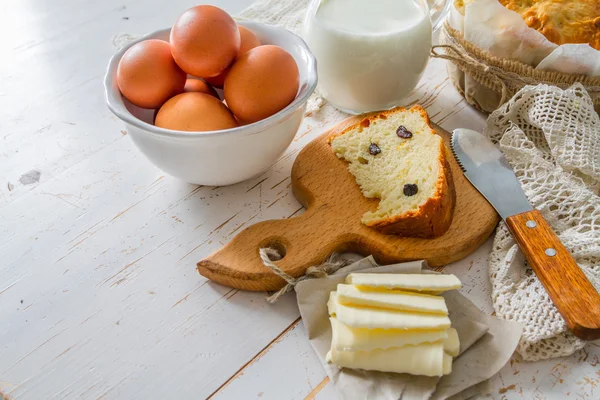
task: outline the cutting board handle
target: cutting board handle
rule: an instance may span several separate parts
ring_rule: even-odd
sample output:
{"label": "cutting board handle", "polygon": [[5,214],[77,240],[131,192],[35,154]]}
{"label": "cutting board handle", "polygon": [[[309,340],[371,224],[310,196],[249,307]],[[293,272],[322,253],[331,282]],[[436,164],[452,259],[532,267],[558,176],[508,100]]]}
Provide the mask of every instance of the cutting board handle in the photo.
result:
{"label": "cutting board handle", "polygon": [[539,211],[535,210],[511,216],[506,219],[507,224],[529,264],[538,277],[574,335],[585,340],[593,340],[600,339],[600,295],[579,267],[569,252],[563,245]]}
{"label": "cutting board handle", "polygon": [[222,248],[197,264],[198,272],[207,278],[224,285],[252,291],[277,290],[285,284],[284,280],[278,276],[262,263],[259,253],[260,248],[270,247],[276,249],[284,258],[274,262],[281,270],[294,277],[302,276],[308,267],[320,264],[332,253],[347,250],[347,237],[341,225],[324,223],[325,219],[319,216],[326,211],[327,204],[311,206],[304,214],[293,218],[260,222],[249,227],[241,232]]}

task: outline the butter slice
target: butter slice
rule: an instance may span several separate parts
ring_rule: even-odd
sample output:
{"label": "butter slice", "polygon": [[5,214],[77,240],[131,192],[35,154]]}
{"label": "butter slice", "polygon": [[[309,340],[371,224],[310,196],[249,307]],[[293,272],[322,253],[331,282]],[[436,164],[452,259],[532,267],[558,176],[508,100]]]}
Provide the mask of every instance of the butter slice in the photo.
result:
{"label": "butter slice", "polygon": [[332,363],[332,352],[333,351],[329,350],[326,355],[325,359],[327,363]]}
{"label": "butter slice", "polygon": [[447,375],[451,373],[452,371],[452,366],[453,358],[447,354],[444,354],[443,359],[443,375]]}
{"label": "butter slice", "polygon": [[443,342],[444,346],[444,350],[449,356],[454,357],[458,356],[460,348],[460,343],[457,331],[453,328],[449,328],[447,331],[447,338]]}
{"label": "butter slice", "polygon": [[408,291],[427,292],[431,292],[438,293],[449,290],[458,289],[461,287],[461,282],[456,276],[448,274],[385,274],[363,273],[352,273],[347,276],[346,283],[373,289],[399,289]]}
{"label": "butter slice", "polygon": [[441,376],[445,373],[444,364],[444,351],[442,342],[392,348],[383,350],[379,349],[371,351],[341,351],[331,348],[331,361],[340,367],[398,373],[407,373],[415,375],[434,376]]}
{"label": "butter slice", "polygon": [[445,301],[443,297],[417,293],[406,292],[395,290],[377,291],[363,291],[355,286],[346,284],[337,284],[338,302],[341,304],[379,307],[384,308],[448,315],[448,310]]}
{"label": "butter slice", "polygon": [[439,330],[424,331],[414,330],[380,329],[353,328],[345,325],[333,317],[330,318],[332,329],[332,348],[342,351],[369,351],[377,349],[385,349],[393,347],[400,347],[408,345],[415,345],[425,343],[432,343],[438,341],[444,343],[448,336],[448,330],[443,329]]}
{"label": "butter slice", "polygon": [[339,321],[348,326],[356,328],[363,328],[374,329],[378,328],[389,329],[416,329],[427,330],[446,329],[450,327],[450,320],[448,316],[431,314],[419,314],[392,310],[369,308],[355,307],[339,304],[337,300],[337,292],[331,292],[328,304],[328,308],[330,316],[336,316]]}

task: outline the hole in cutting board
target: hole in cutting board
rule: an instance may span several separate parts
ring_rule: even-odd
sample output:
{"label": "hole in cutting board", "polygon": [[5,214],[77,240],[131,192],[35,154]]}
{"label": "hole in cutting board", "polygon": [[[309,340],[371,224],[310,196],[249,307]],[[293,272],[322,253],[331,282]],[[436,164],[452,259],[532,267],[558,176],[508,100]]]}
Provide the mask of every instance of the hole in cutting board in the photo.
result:
{"label": "hole in cutting board", "polygon": [[286,248],[284,244],[279,241],[275,240],[267,242],[264,246],[260,246],[270,248],[276,251],[279,255],[279,257],[273,255],[269,255],[269,259],[272,261],[278,261],[284,258],[286,254]]}

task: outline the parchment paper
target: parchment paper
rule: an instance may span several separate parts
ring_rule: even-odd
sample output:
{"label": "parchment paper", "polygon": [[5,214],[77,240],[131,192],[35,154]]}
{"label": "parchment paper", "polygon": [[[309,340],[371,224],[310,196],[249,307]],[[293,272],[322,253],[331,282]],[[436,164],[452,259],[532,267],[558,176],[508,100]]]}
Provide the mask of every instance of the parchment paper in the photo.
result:
{"label": "parchment paper", "polygon": [[463,33],[465,39],[496,56],[520,61],[542,70],[555,71],[570,73],[585,74],[589,76],[600,76],[600,52],[587,44],[569,44],[557,45],[549,41],[538,31],[528,26],[519,14],[502,6],[497,0],[474,0],[464,6],[464,15],[452,5],[449,20],[451,26]]}
{"label": "parchment paper", "polygon": [[451,291],[444,294],[449,310],[449,315],[453,327],[457,329],[461,345],[460,354],[453,364],[453,371],[450,375],[439,378],[346,369],[341,369],[324,361],[331,344],[331,327],[326,303],[330,292],[336,289],[338,283],[342,283],[349,272],[366,271],[373,273],[436,273],[428,270],[424,261],[420,261],[384,266],[378,266],[371,256],[356,262],[325,278],[306,280],[297,284],[295,288],[301,316],[310,341],[322,364],[341,398],[346,400],[365,399],[389,400],[443,399],[458,395],[456,398],[467,398],[475,394],[470,388],[487,380],[497,373],[511,357],[519,341],[522,329],[518,323],[501,320],[485,314],[466,298],[456,291]]}

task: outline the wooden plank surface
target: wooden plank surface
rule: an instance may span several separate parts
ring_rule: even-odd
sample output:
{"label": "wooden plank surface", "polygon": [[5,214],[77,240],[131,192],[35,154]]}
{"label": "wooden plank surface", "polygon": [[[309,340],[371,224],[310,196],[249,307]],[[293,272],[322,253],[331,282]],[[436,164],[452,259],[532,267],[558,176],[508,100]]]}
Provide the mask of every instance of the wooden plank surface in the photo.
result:
{"label": "wooden plank surface", "polygon": [[[309,347],[292,293],[275,305],[266,304],[263,294],[233,291],[206,281],[195,270],[195,262],[226,243],[238,230],[256,221],[295,215],[303,211],[290,192],[290,170],[295,155],[306,143],[342,118],[328,107],[306,120],[286,154],[264,176],[227,188],[195,187],[164,175],[140,154],[104,104],[101,81],[108,58],[114,51],[111,38],[116,32],[143,33],[170,25],[181,11],[197,3],[189,0],[105,0],[57,0],[44,2],[0,1],[0,48],[5,56],[0,64],[0,382],[0,399],[61,399],[214,398],[336,399],[336,394]],[[598,398],[600,348],[594,344],[566,359],[526,364],[515,360],[493,381],[495,399]],[[426,107],[433,121],[448,130],[458,127],[482,129],[483,117],[464,103],[448,82],[443,63],[434,59],[407,104],[417,102]],[[485,258],[488,253],[485,249],[449,268],[463,279],[467,296],[491,313]],[[232,13],[242,9],[251,0],[214,1]],[[290,380],[284,371],[297,374]]]}

